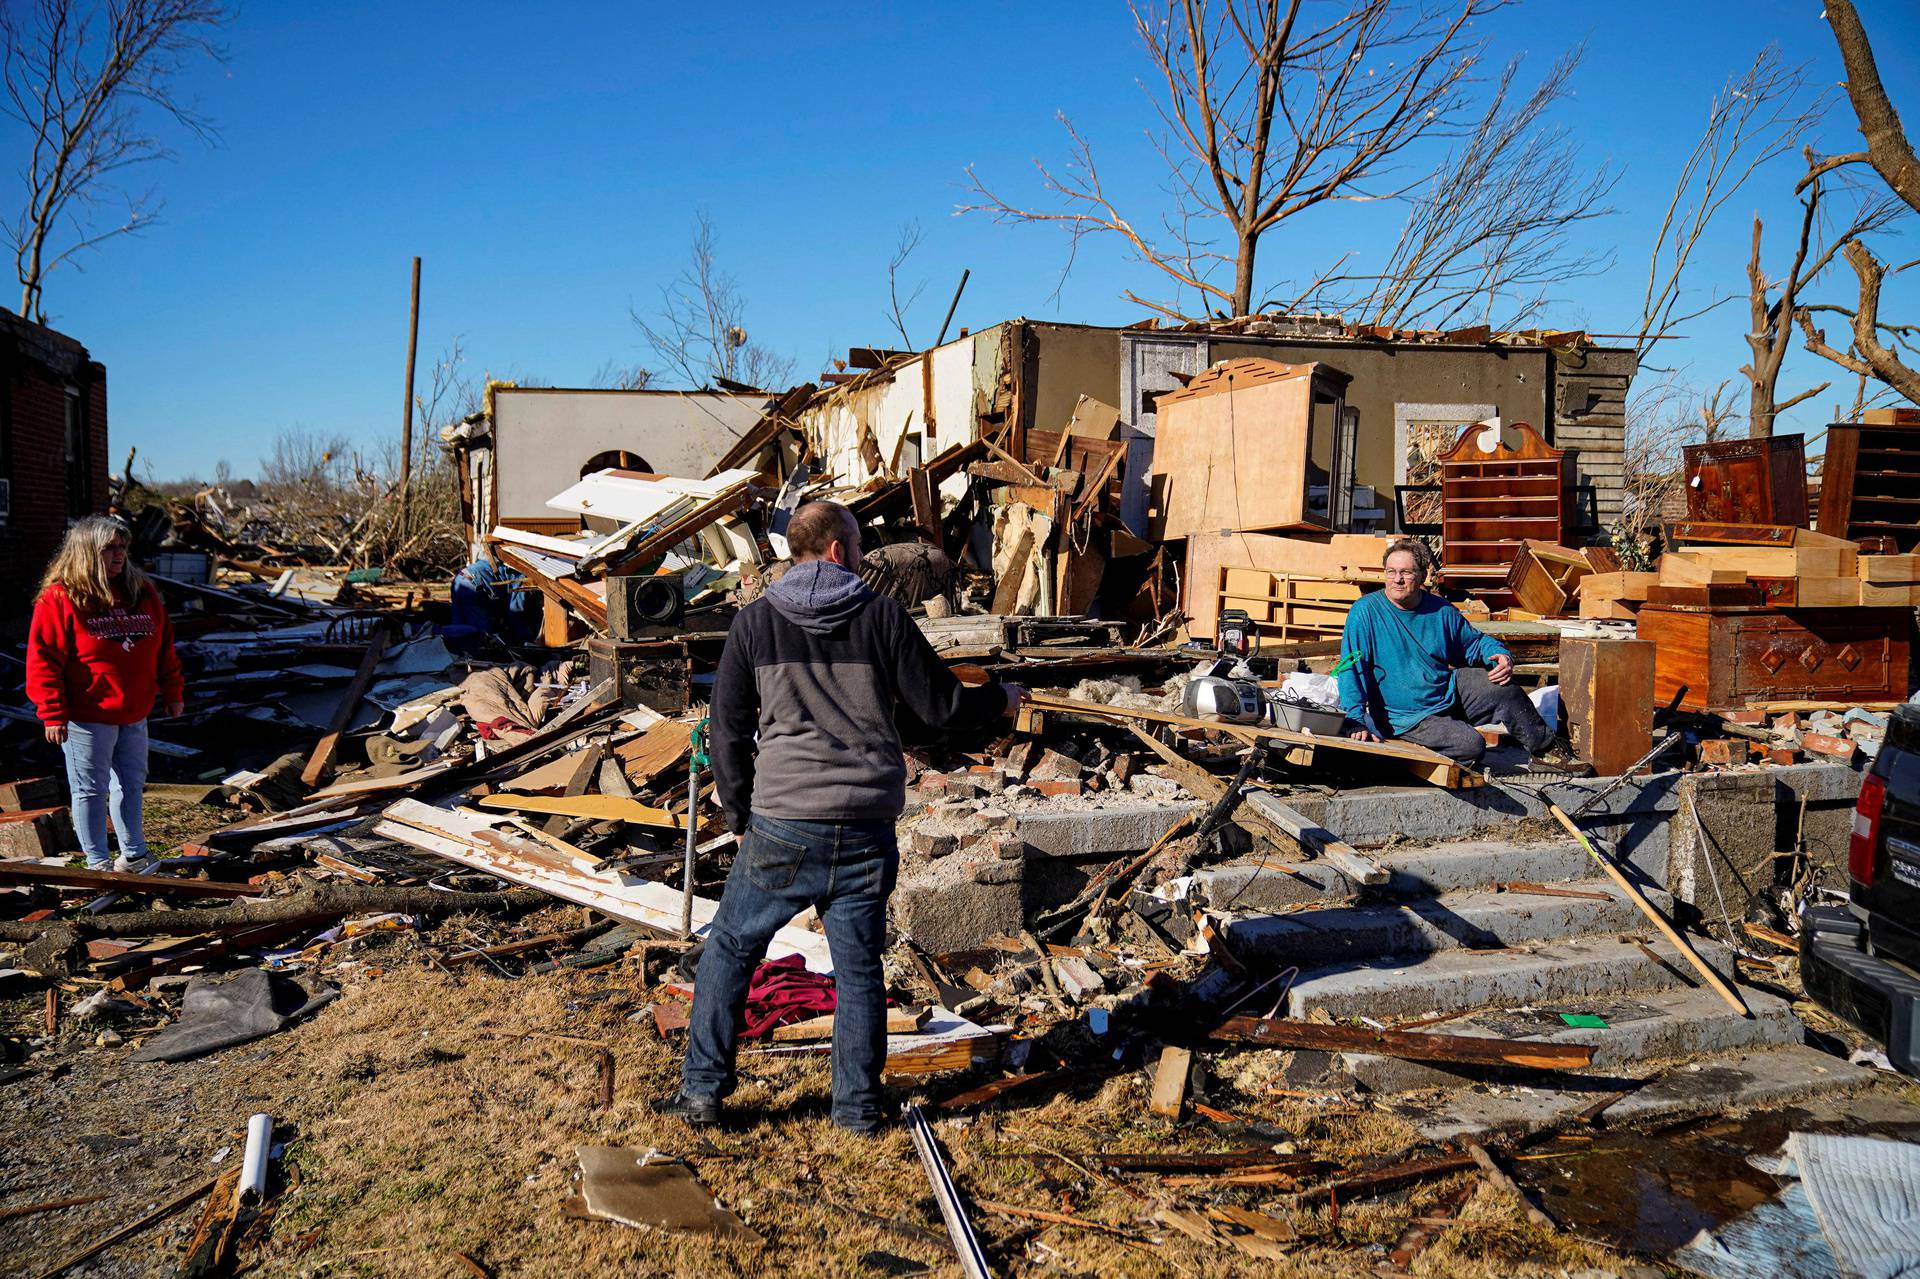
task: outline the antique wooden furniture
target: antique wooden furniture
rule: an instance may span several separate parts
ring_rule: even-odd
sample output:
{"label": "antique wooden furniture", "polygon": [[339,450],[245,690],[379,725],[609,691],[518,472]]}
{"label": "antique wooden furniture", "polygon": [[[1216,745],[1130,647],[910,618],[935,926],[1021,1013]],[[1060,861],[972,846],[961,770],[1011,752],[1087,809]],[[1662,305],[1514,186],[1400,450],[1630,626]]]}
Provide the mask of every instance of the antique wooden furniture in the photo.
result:
{"label": "antique wooden furniture", "polygon": [[1616,776],[1651,749],[1656,661],[1655,645],[1641,640],[1609,640],[1563,637],[1560,652],[1560,691],[1569,740],[1576,754],[1603,776]]}
{"label": "antique wooden furniture", "polygon": [[1540,616],[1553,616],[1566,612],[1581,580],[1594,571],[1593,563],[1584,552],[1528,538],[1518,548],[1507,578],[1507,587],[1520,608]]}
{"label": "antique wooden furniture", "polygon": [[1497,609],[1513,602],[1506,579],[1521,543],[1529,539],[1564,546],[1572,524],[1570,459],[1564,451],[1550,447],[1528,423],[1515,423],[1520,443],[1510,448],[1483,424],[1468,426],[1453,447],[1439,459],[1442,488],[1442,563],[1438,581],[1447,587],[1469,591]]}
{"label": "antique wooden furniture", "polygon": [[1186,387],[1157,396],[1152,477],[1153,541],[1234,530],[1334,529],[1334,493],[1351,490],[1353,463],[1343,399],[1350,377],[1325,364],[1288,364],[1252,358],[1225,361],[1197,375]]}
{"label": "antique wooden furniture", "polygon": [[1654,699],[1664,706],[1684,687],[1680,706],[1687,709],[1738,709],[1750,701],[1804,699],[1865,702],[1906,699],[1912,610],[1884,608],[1796,608],[1703,606],[1647,602],[1638,610],[1637,635],[1656,645]]}
{"label": "antique wooden furniture", "polygon": [[1760,439],[1739,439],[1685,446],[1683,451],[1689,519],[1735,524],[1799,526],[1808,522],[1804,437],[1796,434]]}
{"label": "antique wooden furniture", "polygon": [[1863,423],[1833,423],[1828,429],[1820,492],[1819,533],[1855,541],[1871,537],[1890,537],[1900,552],[1920,549],[1920,410],[1903,409],[1872,412]]}
{"label": "antique wooden furniture", "polygon": [[1245,610],[1262,642],[1339,637],[1343,631],[1350,606],[1362,596],[1363,589],[1358,583],[1292,575],[1260,568],[1222,567],[1219,572],[1215,618],[1221,609]]}
{"label": "antique wooden furniture", "polygon": [[[1271,579],[1315,579],[1324,583],[1380,584],[1383,580],[1382,556],[1386,541],[1370,535],[1336,534],[1281,536],[1252,533],[1216,534],[1197,534],[1187,540],[1182,587],[1182,607],[1188,616],[1188,635],[1209,640],[1217,637],[1217,621],[1227,590],[1226,570],[1257,570]],[[1252,591],[1251,597],[1278,600],[1283,592],[1277,587],[1270,592]],[[1246,607],[1228,598],[1224,607]],[[1344,602],[1358,595],[1341,593]],[[1336,605],[1344,611],[1346,602]]]}

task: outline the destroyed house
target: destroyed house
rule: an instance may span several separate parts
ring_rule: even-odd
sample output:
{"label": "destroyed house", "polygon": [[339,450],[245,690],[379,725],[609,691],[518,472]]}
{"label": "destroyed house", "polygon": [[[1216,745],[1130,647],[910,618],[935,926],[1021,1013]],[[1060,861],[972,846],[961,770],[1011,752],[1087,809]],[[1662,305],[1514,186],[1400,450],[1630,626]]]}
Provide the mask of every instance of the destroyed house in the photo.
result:
{"label": "destroyed house", "polygon": [[80,342],[0,308],[0,584],[0,617],[24,615],[40,574],[55,553],[71,520],[105,510],[108,498],[106,372]]}
{"label": "destroyed house", "polygon": [[1596,346],[1582,332],[1393,331],[1316,319],[1256,317],[1176,328],[1118,328],[1012,320],[961,336],[925,352],[854,352],[854,361],[875,367],[834,375],[794,413],[818,466],[850,485],[878,475],[899,475],[988,429],[1006,427],[1020,461],[1044,466],[1052,461],[1062,428],[1083,396],[1118,409],[1126,443],[1121,517],[1136,535],[1150,536],[1157,400],[1225,361],[1264,360],[1323,369],[1322,378],[1345,379],[1342,423],[1318,462],[1329,474],[1332,531],[1393,531],[1401,527],[1395,489],[1437,480],[1433,461],[1469,424],[1490,419],[1533,424],[1548,444],[1571,454],[1579,531],[1595,533],[1619,517],[1624,483],[1625,401],[1637,359],[1631,350]]}
{"label": "destroyed house", "polygon": [[540,534],[568,533],[580,528],[580,517],[549,508],[546,500],[589,474],[609,468],[681,476],[703,476],[736,439],[761,419],[769,400],[764,394],[717,391],[621,390],[493,385],[489,389],[484,413],[443,433],[459,459],[463,519],[476,555],[486,532],[497,525]]}

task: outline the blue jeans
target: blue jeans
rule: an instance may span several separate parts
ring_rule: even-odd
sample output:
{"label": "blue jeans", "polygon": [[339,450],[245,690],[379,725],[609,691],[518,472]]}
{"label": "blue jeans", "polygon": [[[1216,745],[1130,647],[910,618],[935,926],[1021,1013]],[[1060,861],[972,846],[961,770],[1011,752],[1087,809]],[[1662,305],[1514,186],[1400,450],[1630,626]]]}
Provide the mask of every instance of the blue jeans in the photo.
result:
{"label": "blue jeans", "polygon": [[882,1121],[881,1072],[886,1053],[885,990],[881,959],[886,929],[886,903],[897,877],[898,855],[892,821],[823,822],[779,819],[753,814],[699,960],[681,1092],[689,1098],[716,1101],[732,1092],[736,1083],[735,1060],[749,982],[774,933],[808,906],[816,907],[825,928],[834,967],[836,1005],[832,1052],[832,1116],[835,1123],[855,1129],[871,1129]]}
{"label": "blue jeans", "polygon": [[111,864],[106,821],[109,801],[121,853],[137,861],[149,856],[143,830],[143,791],[148,769],[148,725],[145,720],[129,725],[70,723],[64,753],[71,796],[71,811],[76,833],[90,868],[103,868]]}

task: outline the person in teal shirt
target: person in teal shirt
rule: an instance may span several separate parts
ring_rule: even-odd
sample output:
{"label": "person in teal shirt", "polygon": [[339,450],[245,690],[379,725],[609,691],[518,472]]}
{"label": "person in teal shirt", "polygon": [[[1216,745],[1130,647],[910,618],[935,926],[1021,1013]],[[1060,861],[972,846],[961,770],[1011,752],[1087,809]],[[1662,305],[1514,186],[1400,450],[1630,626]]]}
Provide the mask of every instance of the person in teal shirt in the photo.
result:
{"label": "person in teal shirt", "polygon": [[[1386,552],[1384,589],[1366,595],[1352,606],[1345,625],[1338,682],[1344,712],[1359,727],[1349,733],[1356,739],[1373,741],[1395,738],[1425,746],[1470,767],[1479,765],[1487,747],[1476,726],[1503,723],[1511,737],[1535,757],[1547,755],[1556,737],[1521,688],[1512,682],[1513,660],[1507,647],[1471,626],[1456,607],[1423,589],[1430,557],[1422,543],[1404,539],[1393,543]],[[1549,760],[1558,771],[1578,771],[1559,750]]]}

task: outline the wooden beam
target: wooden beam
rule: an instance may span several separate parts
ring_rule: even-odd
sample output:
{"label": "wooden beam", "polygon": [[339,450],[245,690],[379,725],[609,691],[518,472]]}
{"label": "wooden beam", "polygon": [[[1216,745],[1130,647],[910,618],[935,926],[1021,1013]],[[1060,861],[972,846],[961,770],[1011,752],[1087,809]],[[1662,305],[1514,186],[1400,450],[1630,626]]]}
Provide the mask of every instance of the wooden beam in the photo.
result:
{"label": "wooden beam", "polygon": [[1739,995],[1726,982],[1667,921],[1664,916],[1625,876],[1610,857],[1603,853],[1558,805],[1549,803],[1549,811],[1601,867],[1608,876],[1634,903],[1670,943],[1683,954],[1704,979],[1733,1010],[1748,1018],[1754,1016]]}
{"label": "wooden beam", "polygon": [[1386,884],[1391,877],[1387,871],[1346,844],[1330,831],[1310,821],[1270,793],[1250,789],[1245,796],[1246,804],[1268,822],[1284,831],[1309,853],[1320,857],[1349,879],[1364,885]]}
{"label": "wooden beam", "polygon": [[380,625],[371,636],[359,667],[341,697],[328,731],[315,746],[301,775],[302,783],[310,790],[318,785],[321,777],[330,766],[341,739],[351,724],[359,704],[371,683],[389,640],[386,626]]}
{"label": "wooden beam", "polygon": [[1385,1030],[1241,1016],[1229,1018],[1210,1034],[1213,1039],[1266,1046],[1375,1053],[1410,1060],[1486,1066],[1514,1066],[1554,1070],[1571,1070],[1591,1065],[1595,1050],[1587,1045]]}
{"label": "wooden beam", "polygon": [[1033,711],[1065,715],[1123,726],[1138,723],[1155,723],[1220,732],[1250,743],[1264,739],[1273,745],[1272,754],[1289,763],[1306,766],[1314,762],[1316,751],[1326,751],[1338,757],[1369,758],[1401,765],[1416,776],[1442,786],[1465,787],[1483,785],[1482,777],[1447,757],[1412,743],[1401,741],[1363,742],[1344,737],[1323,736],[1264,726],[1205,719],[1157,711],[1120,707],[1036,693],[1024,707]]}
{"label": "wooden beam", "polygon": [[566,797],[497,794],[482,797],[478,802],[482,807],[505,810],[559,815],[597,820],[615,820],[645,825],[683,828],[684,822],[674,813],[630,799],[604,795],[585,795]]}
{"label": "wooden beam", "polygon": [[0,883],[35,884],[98,891],[112,891],[155,895],[210,898],[232,898],[253,895],[260,891],[246,884],[185,879],[175,877],[99,871],[47,865],[32,861],[0,860]]}

